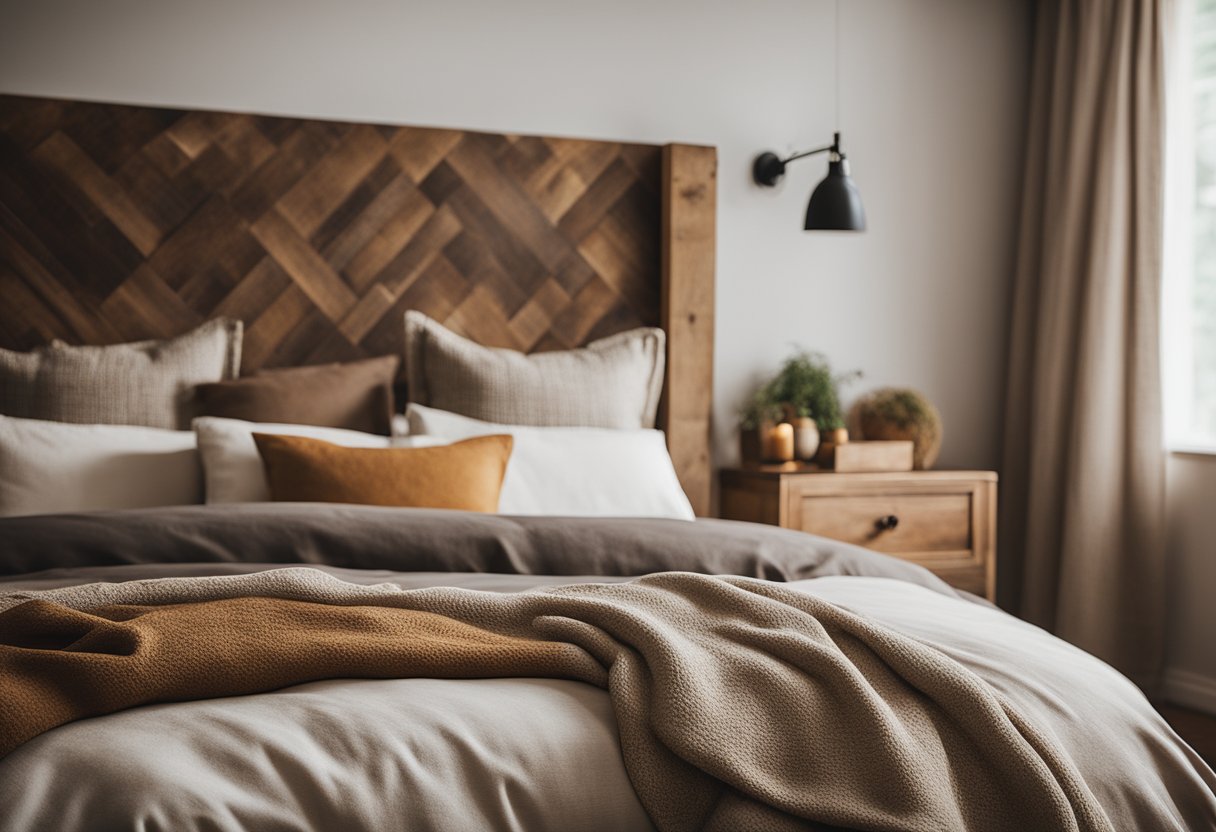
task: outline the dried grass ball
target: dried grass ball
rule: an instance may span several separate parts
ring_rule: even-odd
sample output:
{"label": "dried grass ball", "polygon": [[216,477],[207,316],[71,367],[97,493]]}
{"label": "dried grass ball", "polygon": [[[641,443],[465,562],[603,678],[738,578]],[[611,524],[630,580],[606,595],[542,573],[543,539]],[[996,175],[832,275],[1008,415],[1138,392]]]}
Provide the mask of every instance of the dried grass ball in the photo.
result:
{"label": "dried grass ball", "polygon": [[850,422],[863,440],[911,440],[913,444],[913,465],[916,470],[930,469],[937,460],[942,440],[942,423],[939,411],[919,391],[903,388],[881,388],[861,397],[852,408]]}

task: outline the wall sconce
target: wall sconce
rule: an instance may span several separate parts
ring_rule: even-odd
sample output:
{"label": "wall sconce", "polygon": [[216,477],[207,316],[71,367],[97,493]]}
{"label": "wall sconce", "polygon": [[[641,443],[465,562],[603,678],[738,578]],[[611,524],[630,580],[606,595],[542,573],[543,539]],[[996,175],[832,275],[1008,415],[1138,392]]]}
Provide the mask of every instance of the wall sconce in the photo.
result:
{"label": "wall sconce", "polygon": [[859,191],[849,175],[848,162],[840,147],[840,133],[836,132],[831,145],[794,154],[784,159],[771,152],[764,152],[754,159],[752,173],[754,182],[759,186],[774,187],[785,174],[786,167],[790,162],[816,154],[829,153],[829,164],[827,177],[821,181],[813,191],[808,204],[804,226],[804,230],[834,230],[863,231],[866,227],[865,214]]}
{"label": "wall sconce", "polygon": [[[804,226],[804,230],[830,230],[865,231],[866,219],[859,191],[851,179],[845,154],[841,151],[840,132],[835,132],[832,145],[793,154],[783,159],[772,152],[764,152],[754,159],[752,171],[753,181],[759,186],[774,187],[785,174],[786,166],[792,161],[825,152],[829,154],[828,174],[813,191],[808,204]],[[836,111],[836,124],[840,125],[840,15],[839,0],[835,1],[834,8],[834,71]]]}

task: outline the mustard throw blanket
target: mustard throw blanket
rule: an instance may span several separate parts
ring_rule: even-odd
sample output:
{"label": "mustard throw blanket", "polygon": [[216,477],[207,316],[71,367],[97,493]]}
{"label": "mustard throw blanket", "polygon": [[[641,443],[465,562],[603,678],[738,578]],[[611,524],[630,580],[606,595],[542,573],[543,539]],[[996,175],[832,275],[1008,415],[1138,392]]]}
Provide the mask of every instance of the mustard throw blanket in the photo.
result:
{"label": "mustard throw blanket", "polygon": [[608,689],[617,716],[626,768],[643,804],[660,830],[815,829],[820,823],[854,830],[1104,830],[1113,828],[1071,762],[1050,737],[1026,722],[1000,693],[935,649],[795,589],[753,579],[663,572],[623,584],[586,584],[507,595],[446,588],[405,591],[390,585],[356,586],[314,570],[296,568],[219,578],[182,578],[94,585],[0,597],[0,753],[69,720],[148,703],[265,691],[304,681],[336,677],[557,677],[581,680]]}

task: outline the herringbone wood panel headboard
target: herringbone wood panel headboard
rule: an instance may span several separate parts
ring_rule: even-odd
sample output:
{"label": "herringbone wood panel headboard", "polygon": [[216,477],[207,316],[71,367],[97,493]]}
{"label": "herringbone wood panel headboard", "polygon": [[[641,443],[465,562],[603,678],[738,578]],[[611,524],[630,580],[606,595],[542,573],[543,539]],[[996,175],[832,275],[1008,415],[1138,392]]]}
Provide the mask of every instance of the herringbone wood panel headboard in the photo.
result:
{"label": "herringbone wood panel headboard", "polygon": [[[243,369],[304,364],[402,352],[402,312],[414,307],[484,344],[530,350],[567,348],[638,325],[665,325],[690,364],[708,364],[712,354],[713,149],[562,139],[0,96],[0,346],[25,350],[57,337],[73,343],[101,344],[178,334],[213,316],[226,315],[246,322]],[[666,414],[705,412],[704,460],[682,463],[671,440],[682,478],[704,467],[705,509],[708,505],[708,401],[685,401],[707,378],[681,380],[678,359],[667,390]],[[709,260],[665,238],[682,221],[691,240],[708,227]],[[670,194],[677,171],[707,180]],[[673,315],[685,328],[679,333],[668,326]]]}

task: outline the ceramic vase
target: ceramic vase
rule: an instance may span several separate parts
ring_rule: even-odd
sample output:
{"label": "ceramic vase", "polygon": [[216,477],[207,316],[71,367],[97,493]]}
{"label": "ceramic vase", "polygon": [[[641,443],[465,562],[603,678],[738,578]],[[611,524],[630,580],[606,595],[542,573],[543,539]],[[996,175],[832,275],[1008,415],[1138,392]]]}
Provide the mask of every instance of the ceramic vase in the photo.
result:
{"label": "ceramic vase", "polygon": [[795,436],[795,457],[800,460],[807,461],[814,459],[820,445],[820,435],[817,424],[814,419],[807,417],[800,417],[793,421]]}

